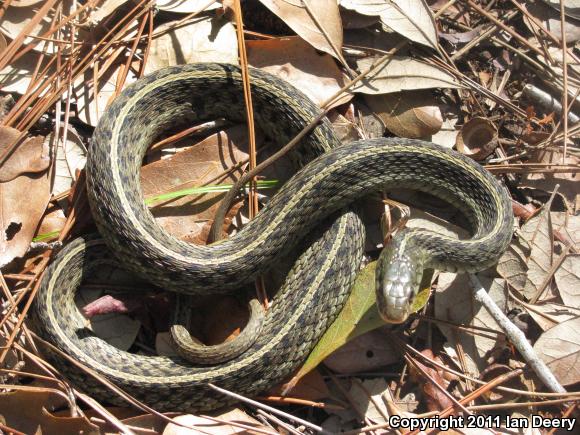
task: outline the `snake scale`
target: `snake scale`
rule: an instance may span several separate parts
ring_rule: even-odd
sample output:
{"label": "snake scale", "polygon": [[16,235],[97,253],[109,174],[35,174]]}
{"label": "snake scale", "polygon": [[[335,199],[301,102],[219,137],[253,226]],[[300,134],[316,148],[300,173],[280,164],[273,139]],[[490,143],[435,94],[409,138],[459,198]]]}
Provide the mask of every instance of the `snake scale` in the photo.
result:
{"label": "snake scale", "polygon": [[[357,214],[344,208],[363,196],[385,189],[403,187],[429,192],[451,203],[464,213],[472,229],[472,239],[460,241],[420,229],[402,230],[381,254],[377,271],[377,302],[381,313],[387,320],[400,322],[409,315],[409,305],[425,268],[458,271],[478,271],[495,263],[511,239],[512,216],[508,192],[487,172],[468,158],[430,143],[406,139],[373,139],[341,145],[326,118],[302,140],[292,159],[303,168],[287,182],[251,222],[231,238],[209,246],[198,246],[179,241],[158,226],[144,203],[139,183],[139,171],[146,149],[168,128],[224,117],[234,121],[244,121],[244,101],[239,67],[225,64],[196,64],[162,69],[128,86],[105,112],[95,130],[87,164],[88,193],[95,222],[104,240],[88,236],[71,241],[57,256],[44,275],[35,303],[34,316],[41,333],[59,348],[145,402],[162,410],[204,411],[224,406],[232,401],[206,386],[209,382],[244,395],[253,396],[282,381],[298,368],[343,306],[363,256],[364,228]],[[179,357],[142,356],[113,348],[84,327],[86,322],[74,304],[74,295],[86,271],[109,259],[111,250],[123,266],[163,288],[190,295],[228,292],[245,284],[290,254],[295,260],[264,318],[262,333],[247,351],[227,362],[207,366],[192,364]],[[320,112],[306,96],[284,81],[262,71],[251,69],[251,85],[256,122],[266,137],[280,144],[288,142]],[[119,403],[109,390],[61,358],[54,356],[55,363],[75,382],[98,397]]]}

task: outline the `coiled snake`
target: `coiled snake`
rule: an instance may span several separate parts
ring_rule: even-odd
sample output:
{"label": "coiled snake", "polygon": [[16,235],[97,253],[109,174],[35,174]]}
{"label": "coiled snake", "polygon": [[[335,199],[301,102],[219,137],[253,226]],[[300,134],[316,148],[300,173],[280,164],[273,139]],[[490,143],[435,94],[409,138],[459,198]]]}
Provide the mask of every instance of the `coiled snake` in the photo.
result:
{"label": "coiled snake", "polygon": [[[326,119],[306,136],[293,158],[303,167],[238,234],[222,242],[207,246],[196,246],[175,239],[159,227],[144,204],[139,183],[139,171],[145,151],[161,132],[175,125],[226,117],[238,122],[244,119],[243,94],[239,67],[220,64],[196,64],[163,69],[132,84],[105,111],[95,131],[87,165],[88,191],[93,215],[103,239],[78,238],[61,251],[45,273],[37,298],[34,313],[40,332],[61,349],[142,400],[163,410],[207,410],[225,405],[231,401],[206,387],[209,382],[245,395],[254,395],[283,380],[300,365],[344,304],[363,254],[364,228],[355,213],[343,209],[362,196],[388,188],[404,187],[430,192],[461,209],[471,226],[473,238],[460,241],[419,229],[401,231],[381,254],[377,275],[377,301],[382,316],[391,321],[404,321],[424,268],[458,271],[477,271],[494,264],[511,239],[512,215],[508,194],[491,175],[474,162],[458,154],[426,142],[404,139],[375,139],[340,145]],[[74,295],[85,271],[109,258],[107,246],[124,266],[163,288],[193,295],[230,291],[252,280],[255,276],[296,250],[301,238],[304,245],[265,316],[262,334],[248,350],[227,363],[210,366],[194,365],[178,357],[156,357],[133,354],[116,349],[84,329],[85,321],[73,303]],[[282,144],[290,140],[320,112],[308,98],[287,83],[262,71],[251,69],[252,93],[257,124],[268,138]],[[118,402],[107,389],[57,357],[55,363],[67,368],[66,374],[96,396]]]}

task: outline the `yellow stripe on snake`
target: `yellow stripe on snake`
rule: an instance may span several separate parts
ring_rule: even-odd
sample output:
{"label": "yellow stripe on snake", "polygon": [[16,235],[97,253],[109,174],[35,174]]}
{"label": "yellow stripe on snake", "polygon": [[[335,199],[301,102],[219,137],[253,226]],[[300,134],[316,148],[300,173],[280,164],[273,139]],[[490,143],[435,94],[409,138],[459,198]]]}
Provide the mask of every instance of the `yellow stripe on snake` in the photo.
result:
{"label": "yellow stripe on snake", "polygon": [[[344,208],[364,196],[387,189],[408,188],[429,192],[456,206],[466,217],[474,234],[470,240],[457,240],[421,229],[401,230],[381,255],[377,275],[377,302],[384,319],[400,323],[409,315],[409,307],[425,268],[455,271],[477,271],[493,265],[511,240],[512,222],[511,204],[506,190],[483,168],[457,153],[426,142],[404,139],[374,139],[340,145],[326,119],[307,135],[292,157],[302,168],[241,231],[225,241],[205,247],[179,241],[159,227],[145,205],[139,183],[139,171],[145,151],[163,131],[175,126],[224,117],[234,121],[244,121],[244,102],[240,72],[237,66],[217,64],[196,64],[163,69],[136,82],[123,91],[103,115],[95,131],[87,165],[88,191],[93,217],[104,240],[87,237],[72,241],[57,255],[44,276],[33,313],[41,333],[62,350],[148,404],[163,410],[203,411],[226,405],[232,401],[206,386],[209,382],[247,396],[257,395],[283,380],[299,367],[343,306],[363,256],[364,228],[356,214]],[[264,318],[262,332],[250,349],[231,360],[211,366],[196,365],[177,357],[144,356],[117,350],[84,328],[86,322],[74,304],[74,296],[83,275],[92,265],[109,259],[111,251],[123,266],[165,289],[191,295],[221,293],[239,288],[289,255],[298,256]],[[320,111],[307,97],[287,83],[262,71],[251,69],[251,81],[256,121],[266,138],[284,145],[305,127]],[[103,399],[119,403],[110,391],[55,355],[55,362],[77,385]]]}

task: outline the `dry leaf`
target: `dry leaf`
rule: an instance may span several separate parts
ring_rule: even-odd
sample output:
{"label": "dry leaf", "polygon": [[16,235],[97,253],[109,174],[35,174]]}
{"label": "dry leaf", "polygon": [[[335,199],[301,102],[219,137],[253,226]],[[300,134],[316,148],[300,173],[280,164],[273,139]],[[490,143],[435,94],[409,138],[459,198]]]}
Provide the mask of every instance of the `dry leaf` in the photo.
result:
{"label": "dry leaf", "polygon": [[92,27],[99,25],[104,19],[116,11],[122,5],[129,2],[128,0],[104,0],[106,1],[100,2],[99,6],[91,10],[90,14],[85,25]]}
{"label": "dry leaf", "polygon": [[580,19],[580,0],[566,0],[564,3],[559,0],[542,0],[548,4],[557,11],[561,11],[561,6],[564,5],[564,11],[566,16]]}
{"label": "dry leaf", "polygon": [[452,116],[446,115],[446,116],[439,131],[431,137],[431,141],[446,148],[452,149],[455,145],[456,139],[458,132],[455,127],[457,123],[458,119],[456,116]]}
{"label": "dry leaf", "polygon": [[[455,324],[463,324],[486,328],[501,332],[501,329],[486,309],[474,300],[467,274],[440,273],[435,300],[435,318],[447,320]],[[489,333],[477,334],[472,334],[444,324],[437,324],[438,328],[442,331],[453,349],[460,345],[464,351],[468,372],[473,374],[478,373],[487,367],[486,354],[495,347],[502,334]],[[477,275],[490,296],[503,311],[507,303],[504,279],[498,279],[493,280],[481,274]]]}
{"label": "dry leaf", "polygon": [[[216,184],[231,183],[235,181],[235,177],[223,173],[248,157],[245,151],[247,137],[246,128],[239,126],[214,134],[193,146],[193,139],[187,139],[179,143],[190,145],[191,147],[168,158],[145,165],[141,171],[141,183],[143,194],[146,198],[190,187],[202,186],[206,183]],[[160,225],[177,238],[193,240],[202,232],[207,221],[212,220],[218,206],[219,194],[209,193],[157,202],[149,208]]]}
{"label": "dry leaf", "polygon": [[290,0],[260,0],[263,5],[276,15],[302,38],[318,50],[325,52],[340,60],[342,57],[341,51],[343,42],[343,33],[342,24],[338,7],[336,0],[331,0],[303,1],[297,2]]}
{"label": "dry leaf", "polygon": [[[172,420],[181,424],[198,428],[196,429],[190,429],[170,423],[163,432],[163,435],[231,435],[240,434],[257,435],[263,431],[274,435],[276,432],[269,428],[264,426],[241,410],[237,408],[216,416],[211,419],[192,415],[184,415],[176,417]],[[254,427],[261,430],[260,432],[254,431],[230,424],[228,422],[237,423],[250,427]]]}
{"label": "dry leaf", "polygon": [[[267,40],[246,41],[248,53],[248,60],[251,65],[275,75],[289,82],[308,96],[311,100],[320,106],[346,84],[344,77],[333,58],[325,54],[320,54],[302,39],[297,37],[279,38]],[[347,102],[353,97],[349,94],[344,94],[329,107],[334,107]]]}
{"label": "dry leaf", "polygon": [[63,144],[61,135],[55,145],[54,132],[47,136],[46,141],[55,156],[55,172],[52,190],[52,194],[56,196],[70,189],[77,176],[77,172],[85,167],[87,150],[80,137],[70,125],[67,131],[67,139],[65,144]]}
{"label": "dry leaf", "polygon": [[543,291],[541,299],[550,298],[553,294],[554,287],[550,281],[544,290],[540,288],[544,283],[551,269],[553,262],[553,231],[550,212],[550,205],[548,202],[541,211],[541,212],[529,219],[522,227],[520,231],[523,237],[531,249],[527,261],[528,270],[526,276],[526,282],[524,286],[523,293],[528,299],[534,298],[539,291]]}
{"label": "dry leaf", "polygon": [[[293,387],[289,397],[313,401],[319,401],[329,397],[330,393],[324,379],[318,370],[313,370],[307,374]],[[270,396],[282,396],[287,386],[283,384],[272,389],[268,394]]]}
{"label": "dry leaf", "polygon": [[69,434],[76,433],[99,435],[98,427],[94,425],[85,417],[57,417],[51,413],[52,409],[51,405],[56,395],[61,400],[64,393],[54,389],[38,388],[38,391],[31,391],[19,390],[0,393],[0,415],[3,424],[9,427],[27,434]]}
{"label": "dry leaf", "polygon": [[457,136],[456,143],[457,150],[463,154],[468,156],[475,160],[482,160],[493,152],[498,145],[498,134],[497,129],[493,123],[486,118],[480,117],[474,117],[464,124]]}
{"label": "dry leaf", "polygon": [[[116,314],[109,314],[97,315],[90,319],[87,319],[84,326],[94,332],[95,335],[118,349],[127,351],[133,344],[140,329],[141,323],[127,315],[114,313]],[[75,302],[79,310],[101,297],[105,289],[95,289],[81,288],[75,300]]]}
{"label": "dry leaf", "polygon": [[438,45],[436,28],[434,18],[430,10],[425,1],[421,0],[389,0],[385,1],[369,0],[340,0],[340,5],[345,8],[353,10],[363,15],[380,16],[381,22],[389,28],[398,33],[415,42],[429,46],[436,49]]}
{"label": "dry leaf", "polygon": [[[50,159],[48,155],[48,149],[43,143],[43,137],[36,136],[27,139],[18,146],[2,167],[0,174],[0,266],[5,265],[17,257],[21,257],[26,253],[50,198],[50,182],[48,170]],[[18,130],[8,127],[0,127],[0,155],[21,135]]]}
{"label": "dry leaf", "polygon": [[498,274],[506,280],[512,288],[521,293],[523,293],[526,284],[528,268],[527,263],[527,258],[530,252],[530,248],[524,239],[519,235],[510,245],[501,257],[498,263],[497,268]]}
{"label": "dry leaf", "polygon": [[[28,5],[20,4],[26,7],[11,7],[7,8],[0,22],[0,31],[10,39],[14,39],[31,21],[36,14],[40,12],[46,2],[35,2]],[[26,33],[23,44],[27,45],[32,42],[40,42],[32,48],[38,52],[43,52],[53,54],[57,52],[58,48],[57,44],[50,42],[44,42],[32,37],[44,35],[51,27],[54,19],[58,22],[56,15],[56,7],[51,7],[44,14],[40,16],[40,21],[31,30]],[[66,16],[72,13],[75,2],[70,0],[65,0],[60,2],[62,6],[61,13]],[[76,27],[77,31],[75,38],[77,40],[83,40],[89,36],[87,32]],[[70,35],[64,34],[63,39],[69,39]]]}
{"label": "dry leaf", "polygon": [[[520,187],[530,187],[540,189],[549,192],[553,192],[555,184],[559,184],[558,192],[564,196],[571,205],[580,204],[580,189],[578,189],[578,174],[570,173],[557,173],[553,174],[547,173],[531,173],[525,175],[520,184]],[[530,156],[531,161],[542,163],[562,164],[562,162],[568,165],[580,165],[580,158],[570,153],[563,159],[561,148],[551,148],[546,150],[539,150]]]}
{"label": "dry leaf", "polygon": [[192,13],[204,10],[206,11],[216,9],[220,7],[220,2],[216,1],[212,3],[207,7],[208,3],[208,0],[155,0],[155,6],[160,10],[176,13]]}
{"label": "dry leaf", "polygon": [[560,266],[556,271],[554,276],[558,287],[559,293],[565,305],[575,308],[580,308],[580,254],[568,254]]}
{"label": "dry leaf", "polygon": [[[437,67],[415,59],[397,56],[393,56],[389,61],[385,62],[374,72],[353,87],[354,92],[369,94],[384,94],[409,90],[435,88],[457,88],[461,87],[454,76]],[[377,58],[368,57],[363,59],[357,60],[358,69],[362,72],[369,70],[377,63]]]}
{"label": "dry leaf", "polygon": [[542,303],[533,305],[525,303],[520,303],[543,331],[547,331],[557,325],[566,321],[580,316],[580,309],[574,309],[553,303]]}
{"label": "dry leaf", "polygon": [[233,24],[223,18],[213,17],[195,17],[189,24],[172,29],[176,22],[170,22],[157,27],[155,32],[165,32],[159,37],[152,40],[149,57],[145,70],[145,74],[170,66],[200,62],[219,62],[237,64],[238,60],[237,42],[235,30]]}
{"label": "dry leaf", "polygon": [[332,353],[331,355],[324,359],[324,364],[335,372],[341,373],[371,372],[381,367],[398,362],[401,357],[381,329],[370,331],[350,341]]}
{"label": "dry leaf", "polygon": [[33,53],[27,53],[18,60],[13,62],[2,70],[0,73],[0,89],[4,92],[16,92],[22,94],[26,93],[31,81],[32,73],[35,69],[35,66],[37,62]]}
{"label": "dry leaf", "polygon": [[544,332],[534,345],[534,349],[542,360],[546,363],[551,371],[562,385],[568,385],[576,383],[580,381],[580,337],[578,333],[580,326],[580,318],[575,318],[562,323]]}
{"label": "dry leaf", "polygon": [[[451,399],[441,391],[441,389],[432,384],[434,380],[443,390],[446,390],[450,382],[443,377],[441,368],[438,370],[422,363],[419,359],[415,359],[413,364],[409,364],[409,373],[413,381],[421,386],[425,399],[428,411],[440,411],[454,405]],[[430,349],[424,349],[421,353],[430,359],[442,364],[444,363],[438,356],[436,357]],[[431,379],[423,375],[424,371]],[[415,364],[419,367],[418,369]]]}
{"label": "dry leaf", "polygon": [[[98,123],[100,117],[114,98],[117,91],[117,77],[123,66],[118,64],[114,64],[105,71],[99,71],[98,88],[94,87],[95,82],[94,69],[89,69],[74,82],[73,87],[73,95],[76,101],[78,117],[87,124],[94,126]],[[131,67],[127,76],[125,83],[126,85],[136,80],[136,75]],[[97,69],[102,66],[98,64]]]}
{"label": "dry leaf", "polygon": [[375,95],[366,95],[365,100],[369,106],[378,116],[388,130],[399,137],[414,138],[424,138],[436,133],[441,127],[443,121],[440,109],[436,104],[433,94],[427,91],[406,91],[395,94]]}

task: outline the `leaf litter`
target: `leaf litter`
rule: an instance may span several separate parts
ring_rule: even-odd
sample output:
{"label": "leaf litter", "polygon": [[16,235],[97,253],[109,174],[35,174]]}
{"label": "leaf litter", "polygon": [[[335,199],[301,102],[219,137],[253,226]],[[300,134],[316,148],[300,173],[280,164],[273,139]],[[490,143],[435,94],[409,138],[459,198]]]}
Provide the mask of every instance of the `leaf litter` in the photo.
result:
{"label": "leaf litter", "polygon": [[[360,271],[348,304],[291,382],[261,398],[283,411],[277,416],[250,406],[214,416],[180,416],[173,426],[153,414],[126,417],[108,405],[81,400],[53,370],[41,371],[49,390],[29,381],[39,375],[30,365],[47,363],[23,352],[34,348],[23,322],[34,294],[33,286],[51,254],[70,234],[90,233],[90,216],[82,188],[84,161],[93,129],[103,111],[125,86],[148,72],[167,66],[203,61],[239,63],[233,2],[92,0],[79,4],[61,0],[45,2],[13,0],[0,10],[0,87],[2,127],[0,158],[2,329],[3,352],[2,431],[109,433],[124,425],[148,433],[183,433],[192,425],[203,433],[299,433],[312,430],[295,423],[295,415],[332,430],[388,431],[390,415],[417,417],[446,412],[454,399],[473,412],[528,418],[539,411],[548,417],[568,416],[579,393],[551,396],[528,368],[513,343],[484,308],[473,301],[467,277],[443,272],[428,279],[410,323],[396,328],[384,327],[374,307],[374,262]],[[516,235],[497,267],[477,275],[499,308],[517,324],[559,382],[574,391],[580,379],[577,372],[579,350],[576,338],[580,288],[578,162],[578,126],[573,117],[580,79],[576,44],[580,20],[574,1],[560,14],[560,2],[495,2],[482,9],[477,2],[426,2],[422,0],[291,2],[283,0],[242,1],[242,10],[260,10],[260,19],[244,16],[249,64],[283,77],[321,105],[358,74],[379,63],[379,67],[330,103],[330,116],[344,141],[383,135],[427,139],[457,149],[494,172],[508,186],[514,201]],[[206,243],[219,197],[248,166],[247,132],[242,126],[198,129],[149,153],[141,174],[144,195],[159,224],[178,238],[193,243]],[[125,287],[136,287],[130,278],[105,285],[101,280],[85,287],[84,322],[106,319],[96,334],[131,352],[168,355],[166,335],[173,301],[158,289],[149,289],[137,297]],[[195,333],[211,344],[234,338],[248,317],[243,303],[234,298],[198,300]],[[428,209],[426,215],[412,208],[410,225],[464,237],[462,217],[439,202],[406,192],[389,192],[389,198]],[[375,198],[364,206],[368,223],[367,257],[373,261],[383,244],[382,215],[391,211]],[[259,178],[257,198],[264,203],[289,176],[289,165],[282,164]],[[483,390],[501,377],[500,373],[517,376],[509,403],[501,395],[493,402]],[[223,231],[236,232],[249,219],[247,204],[241,200],[227,217]],[[266,158],[272,150],[258,138],[258,159]],[[545,105],[544,94],[560,104]],[[524,92],[532,86],[542,92]]]}

